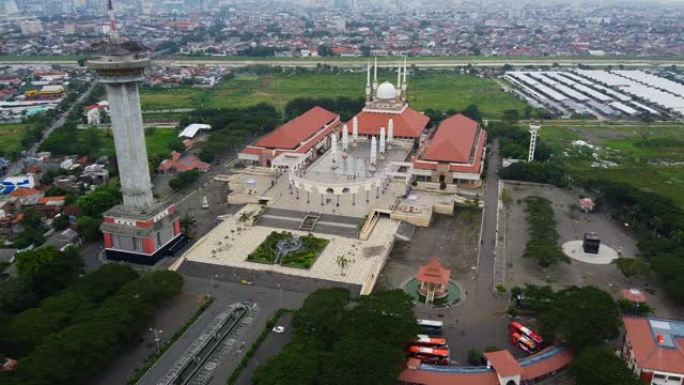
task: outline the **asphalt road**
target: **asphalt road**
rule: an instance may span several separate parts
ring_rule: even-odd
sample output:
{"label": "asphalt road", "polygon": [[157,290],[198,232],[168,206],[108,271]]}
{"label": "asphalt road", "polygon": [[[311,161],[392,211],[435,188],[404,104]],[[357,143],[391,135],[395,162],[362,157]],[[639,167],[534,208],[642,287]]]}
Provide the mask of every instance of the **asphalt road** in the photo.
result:
{"label": "asphalt road", "polygon": [[214,370],[214,378],[206,385],[224,385],[226,380],[237,366],[245,351],[256,339],[266,325],[267,322],[277,309],[281,307],[296,309],[300,307],[307,294],[303,293],[274,289],[224,282],[219,279],[186,277],[183,292],[190,294],[208,294],[215,297],[215,301],[157,362],[137,384],[142,385],[155,385],[160,378],[167,372],[182,354],[202,333],[208,324],[224,309],[229,305],[236,302],[256,303],[258,307],[252,322],[241,331],[239,338],[239,344],[245,348],[237,351],[231,350],[223,358],[220,365]]}
{"label": "asphalt road", "polygon": [[[624,65],[630,67],[642,67],[684,65],[684,60],[676,58],[670,59],[622,59],[610,58],[606,59],[586,58],[556,58],[552,57],[542,58],[516,59],[511,58],[493,59],[475,58],[439,59],[411,60],[408,65],[424,68],[452,68],[457,66],[490,67],[500,67],[507,64],[515,66],[538,66],[556,63],[560,66],[575,66],[579,64],[596,67],[602,67]],[[252,60],[248,59],[236,60],[218,58],[214,59],[210,58],[199,60],[163,58],[154,61],[159,65],[194,66],[217,65],[227,67],[241,67],[253,65],[262,65],[288,67],[315,67],[320,64],[324,64],[342,67],[357,67],[366,65],[368,58],[359,58],[347,60],[319,58],[297,59],[278,59]],[[19,65],[54,64],[76,65],[76,61],[68,60],[45,60],[41,61],[0,61],[0,64]],[[382,61],[378,62],[378,66],[396,66],[396,61]]]}

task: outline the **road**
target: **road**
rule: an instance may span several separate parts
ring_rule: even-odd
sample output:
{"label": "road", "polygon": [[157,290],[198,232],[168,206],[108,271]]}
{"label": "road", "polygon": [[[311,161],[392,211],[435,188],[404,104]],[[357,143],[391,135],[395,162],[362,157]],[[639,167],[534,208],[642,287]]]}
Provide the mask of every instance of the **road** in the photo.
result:
{"label": "road", "polygon": [[[75,102],[70,105],[68,109],[59,116],[43,133],[43,135],[40,140],[33,144],[27,151],[28,156],[34,156],[40,146],[52,133],[55,130],[63,125],[75,106],[82,102],[85,98],[89,96],[95,84],[93,81],[89,86],[76,100]],[[10,176],[22,171],[22,161],[20,158],[9,166],[6,171],[5,176]]]}
{"label": "road", "polygon": [[[501,67],[507,64],[514,66],[547,66],[555,64],[561,67],[572,67],[582,64],[587,66],[604,68],[608,66],[647,67],[659,66],[668,67],[673,65],[684,66],[684,60],[679,58],[667,59],[632,59],[558,58],[549,57],[545,58],[517,59],[511,58],[493,59],[473,58],[438,58],[434,59],[424,58],[409,61],[409,65],[421,68],[450,68],[462,66],[483,67]],[[341,58],[274,59],[253,59],[211,58],[194,60],[181,58],[163,58],[154,60],[157,65],[186,66],[205,66],[242,67],[256,65],[261,65],[287,67],[307,67],[314,68],[320,65],[328,65],[340,67],[361,67],[367,64],[368,58],[357,58],[351,59]],[[44,60],[42,61],[0,61],[0,64],[19,65],[47,65],[51,64],[76,65],[76,61],[64,60]],[[382,60],[377,64],[382,67],[394,67],[399,58],[393,60]]]}

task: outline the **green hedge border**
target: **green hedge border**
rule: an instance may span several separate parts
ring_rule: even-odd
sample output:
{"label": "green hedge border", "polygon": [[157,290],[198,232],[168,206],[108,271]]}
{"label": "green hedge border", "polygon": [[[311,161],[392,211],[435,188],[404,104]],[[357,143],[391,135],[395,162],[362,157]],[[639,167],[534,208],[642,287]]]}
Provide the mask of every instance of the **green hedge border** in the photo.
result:
{"label": "green hedge border", "polygon": [[169,340],[165,341],[160,350],[153,355],[148,357],[140,368],[136,369],[135,374],[127,381],[127,385],[135,385],[140,379],[159,359],[205,311],[214,301],[214,297],[209,296],[205,296],[202,303],[192,316]]}
{"label": "green hedge border", "polygon": [[263,343],[273,327],[281,317],[285,314],[294,312],[293,310],[284,308],[279,308],[271,318],[267,322],[265,327],[255,341],[247,351],[231,375],[226,381],[226,385],[234,385],[242,371],[242,370],[246,368],[251,358],[256,352],[262,343]]}

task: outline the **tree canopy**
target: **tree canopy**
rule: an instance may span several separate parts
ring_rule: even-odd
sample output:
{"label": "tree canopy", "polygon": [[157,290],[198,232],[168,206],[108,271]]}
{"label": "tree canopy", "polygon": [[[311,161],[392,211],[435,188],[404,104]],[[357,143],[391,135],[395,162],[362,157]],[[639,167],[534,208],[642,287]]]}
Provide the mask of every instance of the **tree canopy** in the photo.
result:
{"label": "tree canopy", "polygon": [[83,270],[83,261],[75,248],[71,247],[62,252],[51,246],[47,246],[18,254],[16,260],[17,271],[20,278],[27,280],[30,284],[34,293],[40,297],[44,297],[66,287],[76,280]]}
{"label": "tree canopy", "polygon": [[594,286],[580,288],[573,287],[557,292],[550,307],[541,313],[539,318],[540,330],[548,341],[563,339],[572,350],[579,353],[588,348],[601,345],[604,341],[616,338],[619,333],[620,320],[616,303],[608,293]]}
{"label": "tree canopy", "polygon": [[349,384],[394,385],[405,356],[403,350],[404,344],[416,335],[418,331],[410,297],[400,290],[374,293],[356,300],[352,299],[348,290],[339,288],[318,290],[309,296],[300,310],[296,312],[293,321],[296,337],[279,354],[269,360],[255,371],[253,384],[258,385],[344,385]]}
{"label": "tree canopy", "polygon": [[597,347],[593,347],[584,351],[574,360],[570,366],[569,371],[574,378],[576,385],[638,385],[643,383],[625,366],[625,363],[612,352],[603,348]]}
{"label": "tree canopy", "polygon": [[553,265],[559,262],[570,262],[569,258],[565,255],[559,246],[558,242],[560,237],[556,229],[556,222],[554,218],[554,213],[549,200],[545,198],[537,196],[530,196],[525,199],[526,205],[526,217],[529,227],[530,238],[527,243],[523,257],[535,259],[541,266],[546,267]]}

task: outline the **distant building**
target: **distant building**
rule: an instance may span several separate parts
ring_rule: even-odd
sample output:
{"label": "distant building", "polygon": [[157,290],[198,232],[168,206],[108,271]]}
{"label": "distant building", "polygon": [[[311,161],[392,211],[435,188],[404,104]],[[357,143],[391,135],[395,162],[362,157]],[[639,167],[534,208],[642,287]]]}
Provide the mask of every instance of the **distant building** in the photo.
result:
{"label": "distant building", "polygon": [[194,170],[207,171],[210,169],[210,165],[200,160],[194,155],[180,156],[182,155],[174,150],[171,154],[171,159],[163,160],[156,170],[163,173],[174,171],[179,172],[185,172]]}
{"label": "distant building", "polygon": [[27,36],[34,35],[39,33],[43,31],[41,20],[25,20],[20,23],[20,29],[22,35]]}
{"label": "distant building", "polygon": [[679,321],[651,318],[627,318],[623,319],[625,330],[622,351],[622,356],[629,368],[646,384],[661,385],[678,385],[683,383],[684,379],[684,321]]}

